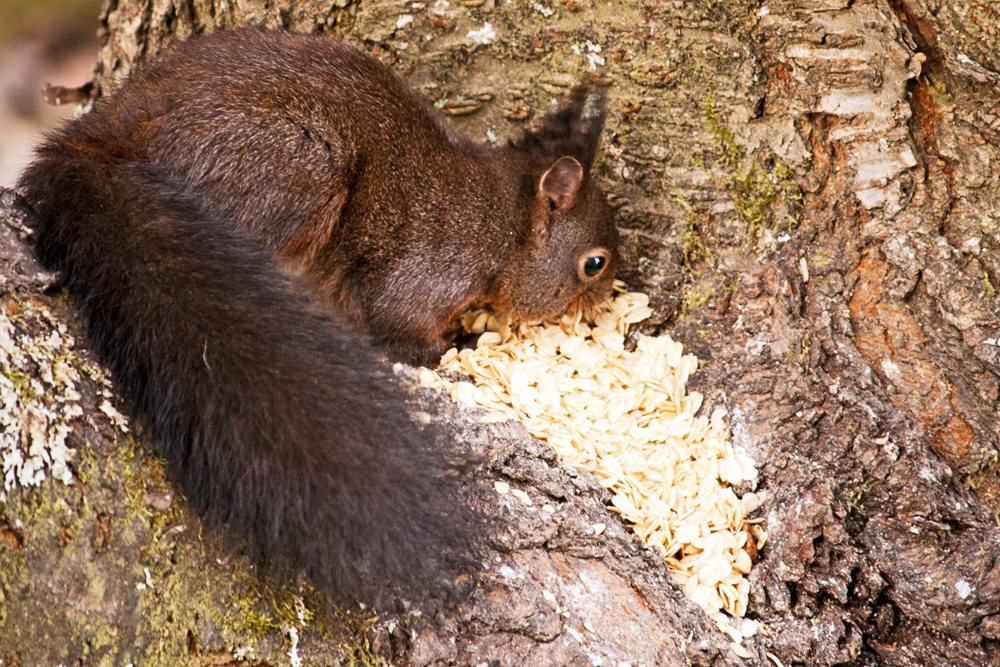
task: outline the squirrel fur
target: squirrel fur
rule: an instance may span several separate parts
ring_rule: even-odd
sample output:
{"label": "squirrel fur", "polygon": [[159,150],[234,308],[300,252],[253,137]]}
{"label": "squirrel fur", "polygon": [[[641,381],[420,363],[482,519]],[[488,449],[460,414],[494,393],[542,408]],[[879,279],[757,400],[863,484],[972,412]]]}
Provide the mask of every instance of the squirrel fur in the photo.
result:
{"label": "squirrel fur", "polygon": [[523,138],[500,148],[485,148],[459,136],[385,66],[354,48],[325,37],[246,28],[193,37],[140,66],[113,93],[48,137],[17,185],[37,215],[35,242],[42,263],[62,271],[65,285],[86,318],[89,341],[152,436],[173,477],[194,507],[213,524],[225,524],[283,571],[303,572],[334,597],[369,599],[421,590],[436,573],[456,574],[447,554],[465,551],[481,527],[462,501],[459,477],[448,470],[455,445],[434,425],[417,426],[408,416],[411,400],[382,358],[431,363],[445,350],[448,325],[454,314],[475,300],[522,318],[537,318],[606,296],[618,263],[617,234],[608,204],[589,174],[604,120],[603,105],[582,86]]}

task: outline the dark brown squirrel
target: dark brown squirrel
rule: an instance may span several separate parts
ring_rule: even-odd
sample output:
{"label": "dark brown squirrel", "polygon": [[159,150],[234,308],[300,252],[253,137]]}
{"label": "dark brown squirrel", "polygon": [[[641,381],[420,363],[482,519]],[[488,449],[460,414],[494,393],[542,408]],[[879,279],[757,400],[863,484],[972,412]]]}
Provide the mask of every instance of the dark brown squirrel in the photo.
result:
{"label": "dark brown squirrel", "polygon": [[226,524],[282,571],[304,572],[335,598],[375,599],[385,592],[419,594],[435,576],[456,574],[448,554],[464,552],[482,527],[461,500],[460,477],[448,472],[454,446],[439,429],[410,421],[411,400],[380,356],[424,364],[440,357],[451,316],[474,300],[525,319],[554,314],[607,295],[618,262],[617,234],[609,207],[589,173],[604,121],[603,104],[581,86],[538,129],[501,148],[485,148],[455,134],[438,114],[373,57],[327,37],[243,28],[190,38],[138,68],[115,92],[47,138],[17,185],[37,215],[36,246],[43,263],[63,272],[65,284],[87,319],[89,340],[151,434],[181,490],[211,524]]}

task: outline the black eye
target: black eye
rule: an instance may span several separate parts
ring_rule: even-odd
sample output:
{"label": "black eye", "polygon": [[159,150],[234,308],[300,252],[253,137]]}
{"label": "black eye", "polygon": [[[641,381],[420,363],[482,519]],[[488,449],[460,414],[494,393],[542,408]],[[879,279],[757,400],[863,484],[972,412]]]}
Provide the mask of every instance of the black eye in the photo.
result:
{"label": "black eye", "polygon": [[608,250],[602,247],[592,247],[586,249],[585,252],[578,256],[577,265],[577,276],[580,281],[585,284],[598,277],[607,267],[609,260],[610,254]]}
{"label": "black eye", "polygon": [[589,277],[593,277],[599,274],[603,269],[606,263],[606,258],[602,255],[595,255],[587,258],[584,263],[583,266],[584,273]]}

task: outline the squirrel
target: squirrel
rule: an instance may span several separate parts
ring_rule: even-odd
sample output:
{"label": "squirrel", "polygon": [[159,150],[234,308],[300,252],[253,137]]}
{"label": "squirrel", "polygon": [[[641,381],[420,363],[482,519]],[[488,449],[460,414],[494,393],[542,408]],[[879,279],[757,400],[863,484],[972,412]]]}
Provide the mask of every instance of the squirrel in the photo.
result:
{"label": "squirrel", "polygon": [[62,282],[86,319],[88,340],[166,462],[168,474],[210,525],[227,525],[260,558],[284,572],[303,573],[331,596],[359,600],[420,593],[437,574],[451,574],[483,524],[461,500],[461,483],[448,463],[458,450],[439,427],[416,424],[409,416],[411,396],[393,375],[385,358],[427,365],[444,353],[451,316],[475,301],[529,320],[606,297],[619,261],[617,232],[609,205],[590,173],[605,118],[603,98],[581,85],[524,137],[499,147],[484,147],[461,136],[378,59],[329,37],[242,27],[190,37],[141,65],[111,94],[46,138],[17,184],[35,214],[34,245],[43,264],[62,273]]}

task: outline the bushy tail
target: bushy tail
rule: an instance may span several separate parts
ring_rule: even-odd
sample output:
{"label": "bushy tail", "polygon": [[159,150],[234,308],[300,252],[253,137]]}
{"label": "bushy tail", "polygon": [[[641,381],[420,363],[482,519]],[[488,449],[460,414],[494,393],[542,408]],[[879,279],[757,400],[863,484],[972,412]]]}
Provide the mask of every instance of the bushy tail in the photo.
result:
{"label": "bushy tail", "polygon": [[89,340],[151,434],[176,481],[193,506],[214,524],[225,524],[247,538],[252,549],[285,570],[303,571],[334,597],[376,600],[386,591],[418,595],[440,575],[455,574],[445,555],[465,552],[472,525],[455,476],[447,474],[449,440],[430,426],[418,428],[408,416],[409,399],[365,340],[315,313],[298,285],[277,268],[267,253],[221,222],[148,163],[114,160],[110,149],[97,153],[57,135],[40,149],[37,161],[25,171],[18,186],[37,214],[37,249],[44,264],[63,271],[67,287],[86,316]]}

